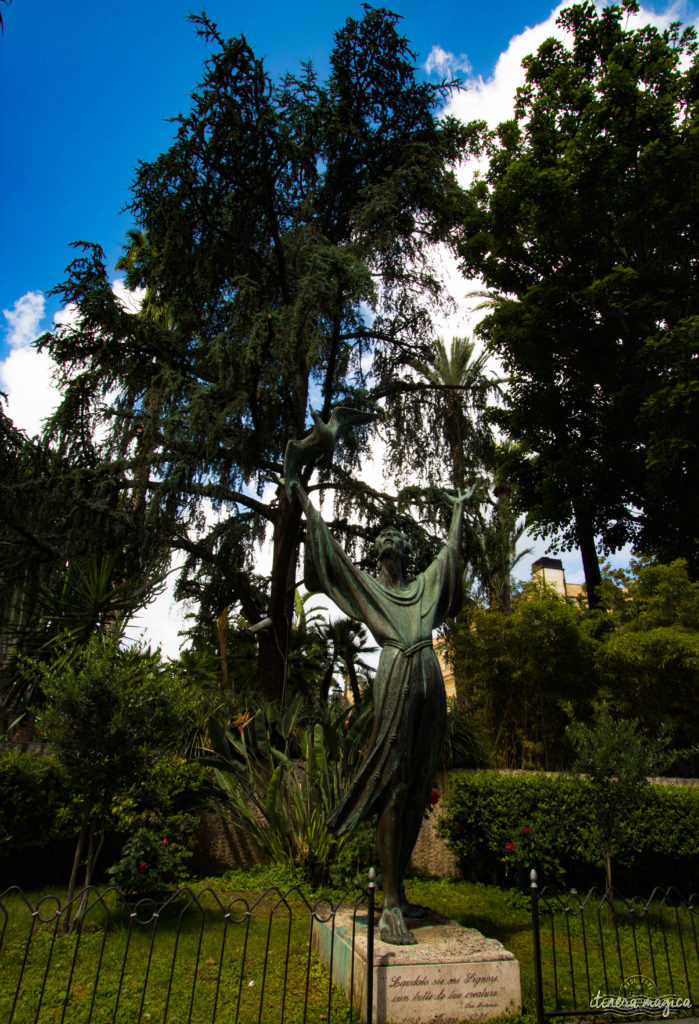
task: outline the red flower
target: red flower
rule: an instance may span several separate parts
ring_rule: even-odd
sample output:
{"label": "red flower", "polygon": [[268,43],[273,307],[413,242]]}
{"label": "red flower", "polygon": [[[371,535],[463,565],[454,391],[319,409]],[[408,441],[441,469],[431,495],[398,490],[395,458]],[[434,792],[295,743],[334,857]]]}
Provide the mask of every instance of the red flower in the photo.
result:
{"label": "red flower", "polygon": [[166,847],[168,845],[168,841],[166,837],[164,837],[163,839],[163,843]]}
{"label": "red flower", "polygon": [[432,789],[430,796],[430,804],[433,806],[437,804],[440,799],[440,794],[436,789]]}
{"label": "red flower", "polygon": [[515,850],[515,846],[514,842],[510,842],[507,847],[508,852],[512,852]]}
{"label": "red flower", "polygon": [[148,871],[149,867],[149,866],[146,861],[141,861],[139,865],[139,869],[140,873],[144,874]]}
{"label": "red flower", "polygon": [[524,833],[526,834],[530,834],[530,830],[531,831],[529,826],[525,826],[524,829]]}

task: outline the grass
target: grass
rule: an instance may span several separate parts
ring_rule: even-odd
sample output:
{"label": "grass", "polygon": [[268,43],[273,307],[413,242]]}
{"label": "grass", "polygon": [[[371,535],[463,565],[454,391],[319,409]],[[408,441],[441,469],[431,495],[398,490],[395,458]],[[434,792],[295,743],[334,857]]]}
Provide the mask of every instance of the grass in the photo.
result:
{"label": "grass", "polygon": [[[196,905],[185,897],[154,918],[145,906],[135,919],[113,894],[93,900],[80,933],[58,935],[53,903],[45,899],[38,908],[43,921],[31,915],[20,897],[11,896],[2,901],[9,915],[0,957],[0,1020],[4,1022],[51,1024],[92,1020],[99,1024],[113,1021],[202,1022],[215,1019],[245,1024],[278,1020],[283,999],[285,1021],[298,1024],[305,1018],[311,1024],[327,1020],[329,998],[337,1016],[347,1020],[349,1009],[343,994],[329,987],[324,967],[308,952],[309,912],[303,899],[293,894],[287,901],[247,893],[230,904],[230,893],[222,894],[223,911],[213,892],[205,892]],[[14,1005],[18,981],[20,997]]]}
{"label": "grass", "polygon": [[[4,923],[0,906],[0,1001],[0,1022],[18,1024],[76,1024],[89,1018],[97,1022],[200,1022],[216,1020],[244,1024],[280,1020],[281,1001],[285,994],[284,1021],[301,1024],[305,1006],[308,1024],[326,1022],[330,998],[332,1020],[348,1020],[349,1008],[342,992],[329,988],[327,974],[318,960],[308,954],[309,906],[319,897],[304,887],[285,902],[264,893],[272,885],[285,892],[293,881],[272,867],[197,882],[192,891],[207,890],[196,906],[183,899],[149,922],[149,912],[140,913],[140,925],[114,896],[94,900],[80,935],[59,936],[52,916],[56,904],[45,898],[38,907],[40,917],[32,917],[17,895],[1,900],[8,914]],[[664,910],[665,930],[656,909],[635,930],[625,923],[622,904],[617,903],[619,940],[617,945],[606,906],[599,914],[593,900],[582,914],[557,907],[553,915],[542,912],[542,945],[547,1009],[585,1006],[598,990],[616,996],[621,981],[640,974],[655,980],[659,993],[685,995],[689,984],[696,1000],[699,986],[695,933],[686,911],[683,923],[688,972],[685,976],[675,909]],[[535,999],[531,914],[526,902],[495,887],[454,881],[414,880],[407,886],[410,898],[502,942],[520,961],[525,1016],[534,1017]],[[28,958],[21,979],[20,996],[13,1010],[14,995],[26,953]],[[329,890],[321,895],[336,902],[341,893]],[[29,897],[34,905],[46,895],[40,892]],[[557,968],[557,992],[554,981],[554,956]],[[228,919],[220,905],[231,908]]]}
{"label": "grass", "polygon": [[[615,901],[618,931],[613,928],[610,907],[593,898],[584,907],[574,897],[567,912],[559,901],[540,901],[543,986],[546,1010],[569,1010],[586,1007],[598,992],[617,996],[622,984],[640,975],[654,983],[647,988],[652,996],[654,985],[660,995],[693,996],[695,1002],[699,1001],[699,957],[697,951],[697,922],[686,908],[652,906],[642,919],[636,919],[634,928],[623,900]],[[528,899],[521,894],[504,892],[496,886],[436,881],[413,881],[409,888],[410,899],[430,905],[435,910],[504,944],[520,962],[523,1004],[526,1015],[534,1015],[536,1006],[531,911]]]}

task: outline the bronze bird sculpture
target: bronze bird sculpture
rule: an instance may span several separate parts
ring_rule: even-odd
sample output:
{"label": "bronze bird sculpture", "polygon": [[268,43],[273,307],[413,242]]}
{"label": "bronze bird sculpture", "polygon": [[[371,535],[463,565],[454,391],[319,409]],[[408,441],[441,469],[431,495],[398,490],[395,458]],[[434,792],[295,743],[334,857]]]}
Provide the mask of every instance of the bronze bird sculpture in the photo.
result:
{"label": "bronze bird sculpture", "polygon": [[315,425],[308,434],[300,440],[290,440],[287,445],[284,460],[284,481],[287,493],[291,499],[293,481],[300,482],[299,471],[305,465],[321,465],[327,468],[331,463],[333,453],[339,438],[353,426],[366,424],[376,419],[377,414],[349,407],[339,406],[334,409],[327,423],[323,422],[319,414],[311,408],[311,414]]}

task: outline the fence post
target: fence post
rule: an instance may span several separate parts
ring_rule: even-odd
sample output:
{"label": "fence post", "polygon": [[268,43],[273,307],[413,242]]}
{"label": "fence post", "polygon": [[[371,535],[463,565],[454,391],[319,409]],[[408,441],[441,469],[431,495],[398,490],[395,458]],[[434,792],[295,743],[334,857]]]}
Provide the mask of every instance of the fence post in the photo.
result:
{"label": "fence post", "polygon": [[536,1015],[538,1024],[544,1024],[543,988],[539,918],[539,899],[538,880],[536,870],[532,869],[530,873],[531,885],[530,884],[534,959],[535,981]]}
{"label": "fence post", "polygon": [[374,954],[374,924],[375,902],[376,874],[374,867],[369,869],[368,880],[368,909],[367,932],[366,975],[366,1024],[373,1024],[373,976]]}

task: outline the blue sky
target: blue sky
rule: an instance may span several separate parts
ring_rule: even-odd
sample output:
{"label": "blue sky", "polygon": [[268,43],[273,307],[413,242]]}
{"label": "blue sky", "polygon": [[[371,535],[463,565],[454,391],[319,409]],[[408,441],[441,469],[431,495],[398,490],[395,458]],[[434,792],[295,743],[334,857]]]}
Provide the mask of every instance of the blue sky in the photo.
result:
{"label": "blue sky", "polygon": [[[4,11],[5,30],[0,40],[0,89],[4,98],[0,180],[2,248],[0,308],[9,309],[22,294],[38,289],[45,292],[60,281],[71,254],[67,244],[75,238],[101,242],[111,263],[116,261],[130,217],[121,211],[129,199],[129,186],[137,160],[152,158],[167,146],[173,127],[166,119],[187,108],[189,93],[199,77],[206,46],[185,19],[189,6],[178,0],[79,0],[68,5],[49,0],[14,0]],[[348,16],[361,16],[361,5],[351,2],[243,3],[210,0],[205,8],[226,36],[244,33],[257,53],[266,56],[273,75],[297,68],[300,60],[310,58],[321,73],[325,70],[334,32]],[[453,2],[429,4],[412,0],[395,5],[404,18],[403,27],[422,65],[434,45],[467,56],[475,74],[487,75],[512,34],[545,19],[553,9],[550,0],[509,1],[493,6]]]}
{"label": "blue sky", "polygon": [[[137,160],[150,159],[167,146],[173,127],[166,119],[187,108],[190,90],[198,79],[206,48],[186,19],[189,7],[177,0],[76,0],[68,5],[49,0],[14,0],[3,10],[5,26],[0,42],[0,93],[3,97],[0,169],[0,310],[12,310],[16,301],[27,292],[46,292],[60,281],[71,257],[70,242],[77,239],[100,242],[113,266],[132,218],[123,211]],[[436,45],[468,61],[472,76],[487,80],[512,37],[547,20],[553,9],[552,0],[502,0],[498,4],[404,0],[394,5],[421,66]],[[225,36],[244,33],[258,54],[265,55],[271,72],[277,75],[310,57],[321,73],[325,70],[334,32],[348,16],[361,16],[361,5],[351,2],[244,3],[212,0],[205,7]],[[697,13],[697,3],[677,10],[686,21]],[[7,333],[0,330],[0,360],[7,353]],[[50,315],[57,307],[56,301],[47,297],[45,311]]]}
{"label": "blue sky", "polygon": [[[113,267],[132,219],[123,210],[129,200],[129,187],[137,161],[151,159],[168,146],[175,127],[166,120],[189,107],[189,94],[200,77],[206,46],[185,18],[190,8],[178,0],[79,0],[63,5],[53,0],[14,0],[2,9],[5,30],[0,39],[0,94],[3,98],[0,169],[0,390],[9,394],[8,411],[17,424],[35,434],[55,399],[48,361],[33,350],[30,343],[60,314],[57,301],[46,293],[61,280],[72,255],[71,240],[100,242]],[[483,116],[494,124],[510,115],[512,97],[521,75],[521,58],[554,31],[552,0],[502,0],[497,4],[406,0],[389,6],[402,16],[402,30],[411,42],[420,68],[431,58],[438,70],[457,72],[468,87],[453,103],[453,112],[465,120]],[[234,0],[209,0],[205,9],[226,37],[243,33],[274,76],[297,69],[300,61],[310,59],[323,76],[335,31],[348,16],[361,17],[362,7],[356,2],[239,3]],[[437,326],[441,336],[472,331],[475,321],[467,297],[475,283],[465,283],[447,266],[459,316]],[[671,19],[697,23],[699,0],[681,5],[644,4],[642,17],[664,27]],[[581,580],[579,557],[575,553],[564,559],[569,580]],[[545,546],[538,544],[532,558],[543,553]]]}

